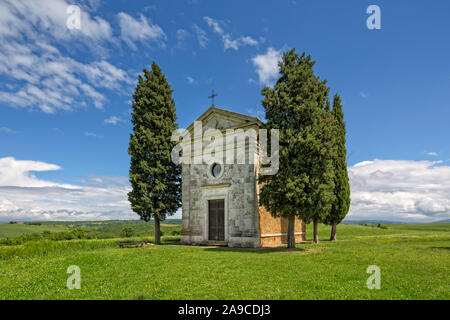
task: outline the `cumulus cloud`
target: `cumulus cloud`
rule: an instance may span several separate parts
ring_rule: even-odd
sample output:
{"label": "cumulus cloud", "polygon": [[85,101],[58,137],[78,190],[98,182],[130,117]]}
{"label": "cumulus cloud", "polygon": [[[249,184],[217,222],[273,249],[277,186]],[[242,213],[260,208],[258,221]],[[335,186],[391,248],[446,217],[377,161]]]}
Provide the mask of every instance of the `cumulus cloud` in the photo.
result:
{"label": "cumulus cloud", "polygon": [[60,166],[37,161],[22,161],[10,158],[0,158],[0,220],[4,221],[15,220],[96,220],[119,219],[134,219],[138,216],[131,211],[127,197],[130,187],[126,177],[111,177],[91,176],[81,181],[82,185],[61,184],[39,179],[30,172],[37,172],[57,170],[61,170]]}
{"label": "cumulus cloud", "polygon": [[137,48],[134,42],[139,41],[143,43],[154,42],[159,43],[159,45],[163,46],[166,39],[166,36],[163,30],[157,25],[153,24],[147,20],[146,16],[140,15],[139,20],[121,11],[118,15],[120,30],[121,28],[121,39],[127,43],[133,50],[138,49]]}
{"label": "cumulus cloud", "polygon": [[[0,220],[87,220],[132,219],[137,217],[131,210],[127,198],[130,188],[127,177],[112,177],[90,176],[80,181],[79,185],[57,183],[37,178],[32,172],[38,172],[62,170],[58,165],[37,161],[23,161],[9,157],[0,159]],[[376,159],[372,161],[364,161],[349,167],[352,201],[348,219],[385,219],[398,221],[429,222],[450,218],[450,166],[444,166],[438,161],[384,160]]]}
{"label": "cumulus cloud", "polygon": [[94,42],[109,41],[112,36],[112,30],[110,24],[99,16],[91,17],[88,6],[82,7],[80,11],[80,29],[69,29],[66,24],[68,19],[67,8],[73,4],[63,0],[43,0],[39,1],[19,0],[4,0],[0,5],[0,35],[18,38],[26,37],[35,39],[39,38],[42,32],[49,34],[54,38],[67,40],[68,39],[83,37]]}
{"label": "cumulus cloud", "polygon": [[426,152],[427,155],[432,156],[438,156],[438,153],[436,152]]}
{"label": "cumulus cloud", "polygon": [[0,63],[4,63],[1,72],[10,77],[12,81],[24,81],[19,89],[15,91],[0,91],[0,100],[5,102],[14,107],[22,107],[37,108],[47,113],[53,113],[59,110],[70,110],[77,105],[84,105],[90,101],[97,108],[102,108],[106,100],[105,96],[98,90],[103,88],[108,89],[118,89],[122,83],[131,83],[126,72],[112,65],[106,61],[95,61],[91,63],[81,63],[71,58],[61,55],[54,46],[55,52],[48,48],[39,48],[31,44],[7,43],[0,48]]}
{"label": "cumulus cloud", "polygon": [[221,36],[224,47],[224,50],[231,49],[238,51],[239,47],[244,45],[251,46],[258,46],[258,41],[254,39],[249,36],[242,36],[238,38],[233,39],[230,33],[225,33],[225,32],[222,26],[223,23],[207,16],[205,16],[204,19],[208,26],[212,28],[215,33]]}
{"label": "cumulus cloud", "polygon": [[259,78],[259,82],[263,85],[271,85],[278,75],[279,71],[278,63],[281,58],[281,50],[276,50],[271,47],[269,47],[266,53],[257,55],[252,58],[252,62],[255,68]]}
{"label": "cumulus cloud", "polygon": [[443,166],[440,161],[383,160],[377,160],[360,162],[349,168],[349,175],[351,187],[351,195],[352,201],[348,219],[360,218],[369,219],[383,219],[413,221],[435,221],[450,218],[450,166]]}
{"label": "cumulus cloud", "polygon": [[60,170],[61,168],[57,165],[36,161],[19,161],[11,157],[0,158],[0,186],[29,187],[51,187],[56,185],[53,183],[37,179],[31,172],[47,171]]}
{"label": "cumulus cloud", "polygon": [[77,106],[84,106],[91,104],[98,108],[102,108],[106,99],[101,89],[117,89],[126,84],[131,83],[126,72],[114,66],[105,60],[99,60],[91,62],[81,62],[62,53],[60,49],[70,45],[85,44],[98,47],[104,42],[113,41],[110,24],[98,17],[91,17],[86,10],[81,10],[81,29],[68,29],[66,23],[68,16],[66,12],[69,4],[63,0],[26,1],[22,0],[13,1],[5,0],[0,5],[0,75],[5,75],[7,83],[4,87],[0,83],[0,101],[12,107],[37,109],[47,113],[54,113],[59,110],[70,110]]}

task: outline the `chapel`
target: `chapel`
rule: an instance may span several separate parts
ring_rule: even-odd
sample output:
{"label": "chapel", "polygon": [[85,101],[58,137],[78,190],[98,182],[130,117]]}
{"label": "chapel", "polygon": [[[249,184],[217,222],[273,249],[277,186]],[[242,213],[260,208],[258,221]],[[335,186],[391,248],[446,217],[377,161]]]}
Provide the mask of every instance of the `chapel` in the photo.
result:
{"label": "chapel", "polygon": [[[188,161],[182,164],[182,220],[181,243],[196,245],[219,245],[233,247],[266,247],[277,246],[287,243],[287,219],[281,218],[274,218],[265,208],[258,205],[259,186],[257,177],[261,171],[261,152],[258,139],[253,139],[255,134],[258,136],[262,123],[258,118],[221,109],[211,106],[193,123],[185,131],[192,137],[183,141],[184,145],[189,144]],[[223,148],[223,152],[220,156],[220,161],[204,161],[208,154],[217,159],[217,150],[211,150],[210,145],[212,141],[217,142],[220,134],[224,137],[219,141]],[[295,234],[296,242],[304,241],[305,237],[305,223],[296,217],[295,226]],[[229,163],[232,157],[234,162]]]}

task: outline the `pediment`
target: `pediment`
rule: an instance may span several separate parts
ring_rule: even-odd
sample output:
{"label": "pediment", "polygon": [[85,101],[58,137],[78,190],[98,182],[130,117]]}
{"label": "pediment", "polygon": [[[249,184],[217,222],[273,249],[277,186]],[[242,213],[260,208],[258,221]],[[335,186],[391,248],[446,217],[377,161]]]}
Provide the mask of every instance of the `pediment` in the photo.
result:
{"label": "pediment", "polygon": [[[237,128],[242,126],[253,125],[251,124],[261,125],[261,121],[255,117],[250,116],[233,112],[227,110],[221,109],[215,107],[211,107],[203,113],[196,121],[202,121],[203,131],[211,128],[221,130],[225,130],[231,128]],[[194,122],[187,128],[190,132],[193,128]]]}

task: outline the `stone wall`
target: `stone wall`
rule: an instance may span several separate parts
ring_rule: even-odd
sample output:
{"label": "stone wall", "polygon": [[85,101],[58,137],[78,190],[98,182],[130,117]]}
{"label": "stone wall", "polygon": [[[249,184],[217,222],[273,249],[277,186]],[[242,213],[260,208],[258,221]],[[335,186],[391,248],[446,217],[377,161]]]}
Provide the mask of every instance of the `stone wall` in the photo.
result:
{"label": "stone wall", "polygon": [[[196,128],[194,124],[188,127],[190,138],[182,142],[183,147],[190,151],[187,156],[191,164],[182,164],[182,220],[181,243],[186,244],[208,244],[208,200],[224,199],[225,213],[225,240],[230,247],[253,247],[282,245],[286,240],[287,221],[279,218],[273,218],[265,209],[258,206],[258,197],[257,174],[260,169],[260,159],[258,154],[257,141],[243,138],[243,131],[250,138],[251,133],[258,134],[260,121],[255,118],[226,111],[211,107],[200,119],[202,126]],[[216,178],[210,174],[212,163],[206,164],[205,159],[217,158],[217,153],[208,147],[214,141],[224,147],[221,162],[224,172]],[[304,223],[297,219],[295,229],[297,242],[304,240]],[[207,131],[212,129],[222,134],[226,138],[218,137],[213,138],[204,135]],[[201,147],[194,147],[195,143],[201,141]],[[233,164],[228,161],[231,157]]]}
{"label": "stone wall", "polygon": [[[259,207],[260,230],[261,236],[261,245],[264,247],[268,247],[279,246],[283,244],[287,244],[287,233],[288,223],[287,219],[283,218],[275,218],[263,207]],[[295,235],[296,243],[300,242],[305,241],[305,225],[303,221],[297,218],[295,220]]]}
{"label": "stone wall", "polygon": [[207,165],[192,165],[183,165],[183,205],[181,242],[187,244],[205,244],[208,240],[208,200],[219,199],[225,199],[225,239],[230,247],[259,247],[259,217],[256,209],[256,178],[253,165],[223,165],[223,174],[218,178],[211,179],[208,173],[211,168]]}

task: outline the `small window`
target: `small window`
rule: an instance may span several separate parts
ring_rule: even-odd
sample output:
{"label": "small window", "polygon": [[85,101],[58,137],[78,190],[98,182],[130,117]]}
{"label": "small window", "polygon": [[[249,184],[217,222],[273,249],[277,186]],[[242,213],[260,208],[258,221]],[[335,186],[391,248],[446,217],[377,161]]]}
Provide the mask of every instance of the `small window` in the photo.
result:
{"label": "small window", "polygon": [[217,177],[221,174],[222,168],[220,164],[216,163],[214,164],[213,165],[211,169],[211,173],[213,177]]}

